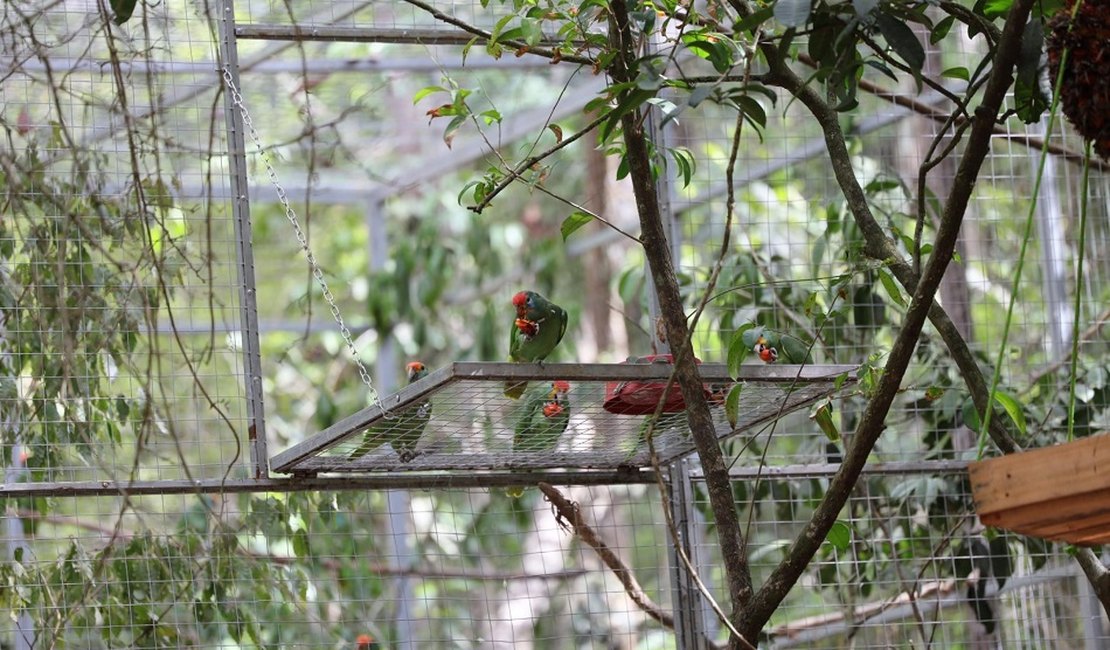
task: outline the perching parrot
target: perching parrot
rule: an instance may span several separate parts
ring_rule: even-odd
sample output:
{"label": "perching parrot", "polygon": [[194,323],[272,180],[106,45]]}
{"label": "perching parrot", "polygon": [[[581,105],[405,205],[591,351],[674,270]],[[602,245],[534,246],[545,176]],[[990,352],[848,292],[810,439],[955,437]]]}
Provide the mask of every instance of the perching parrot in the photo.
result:
{"label": "perching parrot", "polygon": [[[544,452],[553,450],[567,427],[570,419],[569,382],[560,380],[552,382],[550,389],[544,391],[533,387],[528,393],[528,397],[520,409],[514,431],[513,452]],[[505,491],[507,496],[518,499],[524,492],[524,486],[509,486]]]}
{"label": "perching parrot", "polygon": [[[416,456],[415,447],[431,418],[432,404],[429,400],[418,405],[410,407],[402,411],[392,413],[392,417],[382,419],[364,433],[362,443],[348,456],[348,460],[355,460],[384,444],[389,443],[400,457],[401,462],[409,462]],[[412,384],[427,376],[428,371],[425,365],[418,361],[407,363],[408,384]]]}
{"label": "perching parrot", "polygon": [[[509,355],[511,361],[524,363],[531,362],[540,362],[547,357],[564,336],[568,323],[568,316],[566,311],[533,291],[521,291],[513,296],[512,301],[516,314],[511,331]],[[527,381],[506,381],[504,395],[518,400],[527,386]]]}
{"label": "perching parrot", "polygon": [[559,380],[552,383],[550,389],[543,393],[531,395],[522,408],[515,427],[513,447],[514,452],[540,452],[554,449],[568,425],[570,416],[570,405],[568,395],[570,384],[565,381]]}
{"label": "perching parrot", "polygon": [[379,647],[376,641],[368,634],[360,634],[356,639],[356,650],[377,650]]}
{"label": "perching parrot", "polygon": [[794,336],[780,333],[761,326],[744,331],[743,336],[744,345],[749,348],[765,363],[773,363],[781,358],[787,363],[795,364],[812,363],[809,344]]}

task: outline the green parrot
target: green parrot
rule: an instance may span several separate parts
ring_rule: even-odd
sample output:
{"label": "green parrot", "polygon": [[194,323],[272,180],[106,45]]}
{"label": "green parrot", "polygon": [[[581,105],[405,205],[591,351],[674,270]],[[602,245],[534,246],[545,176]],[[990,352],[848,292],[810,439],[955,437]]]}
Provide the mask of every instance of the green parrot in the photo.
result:
{"label": "green parrot", "polygon": [[[570,404],[568,396],[570,386],[567,381],[558,380],[551,383],[550,390],[542,391],[534,388],[528,392],[529,396],[520,409],[514,432],[513,452],[547,452],[554,449],[568,426],[570,417]],[[518,499],[524,492],[524,486],[511,486],[505,489],[506,495]]]}
{"label": "green parrot", "polygon": [[[511,300],[517,312],[511,331],[509,356],[511,361],[524,363],[531,362],[540,362],[547,357],[564,336],[568,323],[568,316],[566,311],[533,291],[519,291]],[[513,399],[519,399],[527,387],[527,381],[508,381],[505,385],[504,395]]]}
{"label": "green parrot", "polygon": [[[364,433],[362,443],[348,456],[348,460],[355,460],[384,444],[389,443],[398,454],[402,462],[409,462],[416,456],[415,447],[431,418],[432,404],[429,400],[418,405],[410,407],[378,422]],[[412,384],[427,376],[428,371],[425,365],[417,360],[407,364],[408,383]]]}
{"label": "green parrot", "polygon": [[810,345],[795,336],[784,334],[759,326],[745,331],[742,336],[744,344],[751,349],[765,363],[773,363],[782,358],[786,363],[795,364],[812,363],[812,358],[810,354]]}
{"label": "green parrot", "polygon": [[525,402],[515,427],[513,447],[514,452],[542,452],[554,449],[568,425],[570,416],[570,404],[567,396],[570,389],[569,382],[559,380],[552,383],[550,389],[542,394],[534,394]]}

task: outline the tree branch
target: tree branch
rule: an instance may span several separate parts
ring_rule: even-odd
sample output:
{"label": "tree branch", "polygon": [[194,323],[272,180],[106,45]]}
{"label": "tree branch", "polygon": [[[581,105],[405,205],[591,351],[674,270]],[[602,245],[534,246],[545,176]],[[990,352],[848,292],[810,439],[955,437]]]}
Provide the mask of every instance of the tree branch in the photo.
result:
{"label": "tree branch", "polygon": [[[979,170],[990,148],[990,139],[999,110],[1012,81],[1012,71],[1017,60],[1023,28],[1034,0],[1014,0],[993,60],[993,68],[980,105],[975,111],[967,146],[940,221],[933,252],[914,290],[914,294],[876,390],[865,409],[840,469],[831,480],[825,496],[791,547],[786,558],[773,572],[745,609],[741,631],[748,635],[759,631],[795,584],[821,545],[851,493],[874,445],[885,428],[884,421],[911,360],[926,319],[936,307],[933,299],[952,256],[960,228]],[[843,146],[843,138],[838,125],[827,125],[827,114],[815,114],[825,131],[831,154],[834,146]],[[843,183],[847,159],[833,154],[834,170],[846,194],[859,188],[856,182]],[[775,52],[769,58],[772,72],[786,80],[797,79]],[[869,254],[884,253],[886,238],[879,232],[881,238],[866,244]],[[813,110],[812,90],[804,86],[795,94]],[[860,223],[861,230],[870,229],[873,238],[875,224]],[[858,201],[862,196],[848,199]]]}
{"label": "tree branch", "polygon": [[534,165],[546,159],[556,152],[569,145],[591,132],[604,121],[609,118],[611,111],[605,111],[580,130],[544,151],[525,159],[512,168],[481,201],[468,209],[480,214],[485,207],[499,194],[514,181]]}
{"label": "tree branch", "polygon": [[[919,282],[918,276],[872,214],[865,192],[856,178],[837,113],[809,86],[787,66],[774,46],[765,44],[764,48],[776,83],[796,96],[813,114],[823,131],[834,174],[865,241],[864,253],[871,257],[887,263],[892,273],[909,292],[915,292]],[[934,301],[929,310],[929,318],[945,343],[964,379],[977,410],[984,412],[990,402],[990,392],[978,363],[959,330],[940,305]],[[1000,420],[995,420],[989,430],[992,440],[1005,454],[1021,450]],[[985,137],[989,138],[995,127],[992,118]]]}
{"label": "tree branch", "polygon": [[[739,612],[753,593],[751,577],[732,493],[728,471],[703,390],[701,378],[696,366],[683,306],[655,188],[646,136],[637,111],[630,111],[621,117],[627,160],[641,225],[641,238],[656,290],[668,340],[672,345],[675,378],[684,397],[691,431],[705,474],[707,492],[714,515],[732,607],[732,622],[740,630]],[[634,79],[635,53],[625,0],[615,0],[611,5],[610,37],[617,54],[608,71],[618,85]],[[729,647],[740,647],[741,640],[732,635]]]}
{"label": "tree branch", "polygon": [[669,629],[674,629],[673,615],[664,610],[645,593],[632,571],[583,519],[578,504],[570,501],[556,488],[546,482],[539,482],[538,487],[556,511],[556,521],[562,528],[573,531],[582,541],[593,549],[622,585],[630,599],[649,616]]}

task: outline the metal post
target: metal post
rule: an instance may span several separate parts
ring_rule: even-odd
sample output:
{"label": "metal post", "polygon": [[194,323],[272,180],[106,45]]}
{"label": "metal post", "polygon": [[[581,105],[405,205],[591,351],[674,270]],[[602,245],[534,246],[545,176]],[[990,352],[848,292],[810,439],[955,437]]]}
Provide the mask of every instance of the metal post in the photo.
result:
{"label": "metal post", "polygon": [[[1054,156],[1048,155],[1044,163],[1044,174],[1039,193],[1035,200],[1036,219],[1043,268],[1042,283],[1047,309],[1048,330],[1047,351],[1051,358],[1061,358],[1070,348],[1073,313],[1066,286],[1069,258],[1065,238],[1065,229],[1058,187],[1056,183],[1058,176],[1058,164]],[[1028,127],[1036,137],[1046,138],[1050,135],[1046,132],[1047,118],[1043,118],[1038,124]],[[1030,156],[1035,168],[1042,152],[1030,150]]]}
{"label": "metal post", "polygon": [[[414,597],[411,578],[403,573],[403,569],[411,569],[416,565],[412,526],[410,492],[402,489],[391,489],[386,492],[388,515],[388,534],[389,553],[397,569],[402,570],[394,580],[395,600],[393,648],[400,650],[410,650],[415,648],[413,637]],[[372,196],[367,201],[366,221],[369,233],[369,268],[371,272],[382,270],[388,257],[388,235],[386,229],[385,200],[380,196]],[[381,395],[390,395],[397,389],[396,376],[398,367],[396,346],[391,338],[382,335],[379,346],[374,379]]]}
{"label": "metal post", "polygon": [[[5,506],[9,511],[4,514],[4,535],[7,542],[9,559],[13,562],[28,563],[32,561],[32,551],[24,534],[23,521],[14,510],[15,501],[8,501]],[[36,632],[33,620],[27,609],[21,609],[15,617],[15,632],[13,649],[18,650],[34,650],[36,642]],[[23,455],[23,444],[12,444],[11,458],[4,479],[6,484],[12,484],[25,480],[28,473]],[[10,417],[3,422],[5,428],[13,428],[20,425]]]}
{"label": "metal post", "polygon": [[675,549],[675,543],[679,544],[692,563],[697,567],[695,542],[698,528],[696,509],[691,506],[694,494],[690,480],[688,461],[681,460],[668,466],[668,498],[673,521],[680,538],[668,544],[668,560],[670,569],[676,643],[677,650],[693,650],[707,646],[705,642],[710,629],[705,613],[707,608],[689,571]]}
{"label": "metal post", "polygon": [[[1089,580],[1082,571],[1077,571],[1076,579],[1078,583],[1084,642],[1083,650],[1110,650],[1110,638],[1105,631],[1104,623],[1105,617],[1103,608]],[[1107,558],[1104,553],[1099,560],[1105,563]]]}
{"label": "metal post", "polygon": [[[672,165],[664,163],[662,172],[658,174],[655,185],[660,214],[668,240],[671,258],[675,268],[678,269],[681,259],[681,230],[675,223],[673,206],[674,192],[673,180],[675,172]],[[646,289],[648,293],[649,335],[657,352],[662,354],[671,353],[670,342],[659,342],[655,334],[655,323],[661,313],[651,272],[646,272]],[[668,134],[660,127],[658,113],[649,106],[645,122],[648,139],[652,142],[656,152],[665,152],[669,144]],[[659,36],[655,35],[646,46],[647,54],[656,53],[660,48]]]}
{"label": "metal post", "polygon": [[[232,94],[225,89],[224,99],[228,154],[232,195],[232,209],[237,255],[240,304],[241,341],[245,374],[244,385],[248,410],[248,447],[250,452],[251,476],[256,479],[269,478],[262,386],[262,377],[258,335],[257,291],[255,282],[248,183],[245,156],[244,126],[241,114],[234,104]],[[242,89],[239,76],[233,0],[224,0],[221,9],[222,13],[219,22],[221,57],[236,87]]]}

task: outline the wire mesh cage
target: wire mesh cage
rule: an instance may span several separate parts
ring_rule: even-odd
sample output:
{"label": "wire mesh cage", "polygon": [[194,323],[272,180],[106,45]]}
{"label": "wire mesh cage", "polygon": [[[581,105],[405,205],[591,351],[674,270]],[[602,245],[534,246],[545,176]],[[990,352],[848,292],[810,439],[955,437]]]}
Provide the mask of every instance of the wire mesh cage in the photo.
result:
{"label": "wire mesh cage", "polygon": [[[636,203],[612,145],[590,146],[609,81],[588,58],[605,39],[599,20],[585,41],[566,41],[550,14],[512,18],[518,3],[266,2],[139,4],[131,21],[115,13],[128,2],[6,6],[0,18],[3,216],[0,220],[0,412],[5,473],[0,642],[4,647],[531,648],[697,648],[722,646],[728,630],[709,602],[727,602],[718,533],[685,414],[667,385],[670,365],[612,362],[658,350],[655,293],[636,234]],[[871,255],[827,159],[828,136],[786,93],[745,94],[744,110],[662,87],[667,74],[717,76],[710,40],[700,56],[671,50],[689,34],[677,30],[644,45],[661,85],[643,120],[660,154],[656,172],[683,307],[696,315],[693,342],[756,583],[763,583],[804,530],[845,459],[911,295],[895,267],[928,257],[938,203],[958,178],[951,159],[915,183],[955,119],[985,51],[973,35],[934,44],[921,31],[924,88],[863,74],[855,111],[841,115],[852,170],[889,247],[885,257]],[[963,468],[988,445],[942,327],[927,327],[862,479],[814,558],[757,640],[761,647],[1093,647],[1106,641],[1105,621],[1089,585],[1064,549],[976,524]],[[1093,433],[1110,423],[1104,327],[1109,185],[1102,162],[1084,172],[1081,142],[1058,120],[1022,125],[1008,114],[1000,120],[939,299],[977,364],[999,363],[1001,418],[1031,447],[1060,438],[1070,409],[1076,436]],[[502,363],[510,286],[533,286],[566,304],[572,330],[544,365]],[[804,364],[757,362],[741,335],[754,325],[805,340]],[[493,169],[524,181],[492,204],[464,206]],[[398,391],[395,371],[417,356],[439,371]],[[573,228],[585,210],[607,217],[607,226]],[[302,250],[328,251],[312,266],[291,262]],[[555,45],[586,61],[552,66]],[[528,382],[519,401],[505,397],[506,382]],[[1063,398],[1066,373],[1076,376],[1072,405]],[[757,63],[743,72],[750,80],[767,74]]]}
{"label": "wire mesh cage", "polygon": [[[274,457],[272,470],[310,475],[323,471],[505,469],[518,470],[564,468],[602,469],[651,468],[653,463],[647,435],[651,430],[656,463],[666,463],[694,452],[681,394],[676,387],[667,388],[671,364],[547,364],[537,369],[528,364],[457,363],[439,370],[384,401],[338,422],[329,429]],[[734,382],[723,365],[702,366],[706,393],[716,406],[714,424],[721,437],[731,437],[771,422],[854,384],[853,368],[845,366],[745,366],[735,421],[729,422],[723,403]],[[505,397],[506,386],[519,382],[533,384],[518,401]]]}
{"label": "wire mesh cage", "polygon": [[[171,479],[218,476],[243,467],[243,436],[250,420],[241,325],[241,236],[227,202],[211,199],[209,192],[227,193],[226,143],[219,128],[221,112],[211,101],[218,80],[181,53],[194,45],[212,45],[204,23],[184,14],[149,23],[146,30],[114,35],[96,4],[60,8],[32,26],[20,24],[19,13],[5,13],[4,125],[10,142],[3,157],[5,216],[0,228],[3,334],[5,452],[36,481]],[[185,186],[210,188],[197,196],[182,191]]]}

